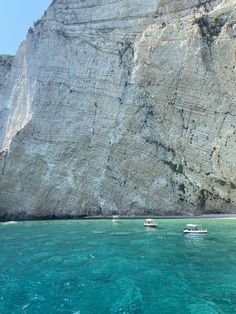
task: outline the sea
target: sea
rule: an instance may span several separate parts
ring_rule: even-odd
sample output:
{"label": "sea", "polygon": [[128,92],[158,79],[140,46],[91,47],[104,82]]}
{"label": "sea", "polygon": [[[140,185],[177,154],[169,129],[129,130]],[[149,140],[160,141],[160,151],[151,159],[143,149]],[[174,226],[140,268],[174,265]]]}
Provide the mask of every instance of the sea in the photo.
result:
{"label": "sea", "polygon": [[[0,223],[0,314],[24,313],[49,314],[59,313],[72,314],[104,314],[108,313],[131,314],[197,314],[236,313],[236,219],[159,219],[157,229],[144,228],[144,219],[134,219],[120,220],[117,224],[111,220],[73,220],[29,221],[12,224]],[[200,235],[185,235],[181,232],[187,223],[201,224],[208,229],[208,233]]]}

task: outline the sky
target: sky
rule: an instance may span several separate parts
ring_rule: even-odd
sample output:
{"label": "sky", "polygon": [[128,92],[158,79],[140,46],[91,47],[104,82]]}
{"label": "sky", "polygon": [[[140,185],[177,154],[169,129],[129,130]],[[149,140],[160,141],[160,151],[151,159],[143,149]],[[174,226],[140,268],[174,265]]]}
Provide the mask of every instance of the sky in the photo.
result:
{"label": "sky", "polygon": [[0,0],[0,54],[8,54],[15,55],[16,51],[20,44],[26,37],[27,32],[30,26],[32,26],[34,21],[36,21],[41,17],[52,1],[53,0]]}

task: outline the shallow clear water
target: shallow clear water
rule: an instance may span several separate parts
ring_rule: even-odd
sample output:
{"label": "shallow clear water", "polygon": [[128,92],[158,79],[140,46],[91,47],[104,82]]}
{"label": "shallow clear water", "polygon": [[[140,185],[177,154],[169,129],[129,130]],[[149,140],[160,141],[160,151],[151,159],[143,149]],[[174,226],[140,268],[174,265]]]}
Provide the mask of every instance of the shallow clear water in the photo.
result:
{"label": "shallow clear water", "polygon": [[208,219],[193,221],[202,224],[210,231],[207,235],[184,235],[180,232],[186,224],[193,220],[176,220],[159,220],[159,227],[155,229],[144,229],[142,220],[123,220],[119,223],[114,223],[110,220],[58,221],[27,222],[14,225],[5,225],[0,222],[0,239],[1,243],[0,260],[0,313],[87,313],[160,313],[180,314],[187,313],[201,314],[222,313],[236,313],[236,220]]}

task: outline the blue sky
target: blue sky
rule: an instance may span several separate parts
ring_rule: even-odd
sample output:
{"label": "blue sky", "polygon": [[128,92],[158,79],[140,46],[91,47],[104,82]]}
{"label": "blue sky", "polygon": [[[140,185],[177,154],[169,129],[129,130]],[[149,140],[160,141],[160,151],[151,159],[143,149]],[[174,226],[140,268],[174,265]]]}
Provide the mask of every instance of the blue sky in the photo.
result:
{"label": "blue sky", "polygon": [[32,26],[33,22],[42,16],[44,12],[48,7],[52,0],[0,0],[0,54],[10,54],[14,55],[21,42],[25,39],[27,32],[30,26]]}

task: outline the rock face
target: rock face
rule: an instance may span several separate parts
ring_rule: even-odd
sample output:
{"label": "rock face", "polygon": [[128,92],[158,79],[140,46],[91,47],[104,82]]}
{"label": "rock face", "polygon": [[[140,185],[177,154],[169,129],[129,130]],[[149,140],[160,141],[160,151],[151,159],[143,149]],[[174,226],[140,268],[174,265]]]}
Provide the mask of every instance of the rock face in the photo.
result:
{"label": "rock face", "polygon": [[26,41],[20,47],[6,81],[0,91],[0,148],[0,218],[64,217],[84,215],[104,215],[116,213],[128,215],[219,213],[235,212],[236,204],[236,94],[235,90],[236,62],[236,0],[193,1],[179,0],[54,0],[44,16],[29,30]]}
{"label": "rock face", "polygon": [[7,55],[0,55],[0,87],[1,89],[6,79],[8,72],[10,71],[13,60],[13,56]]}

